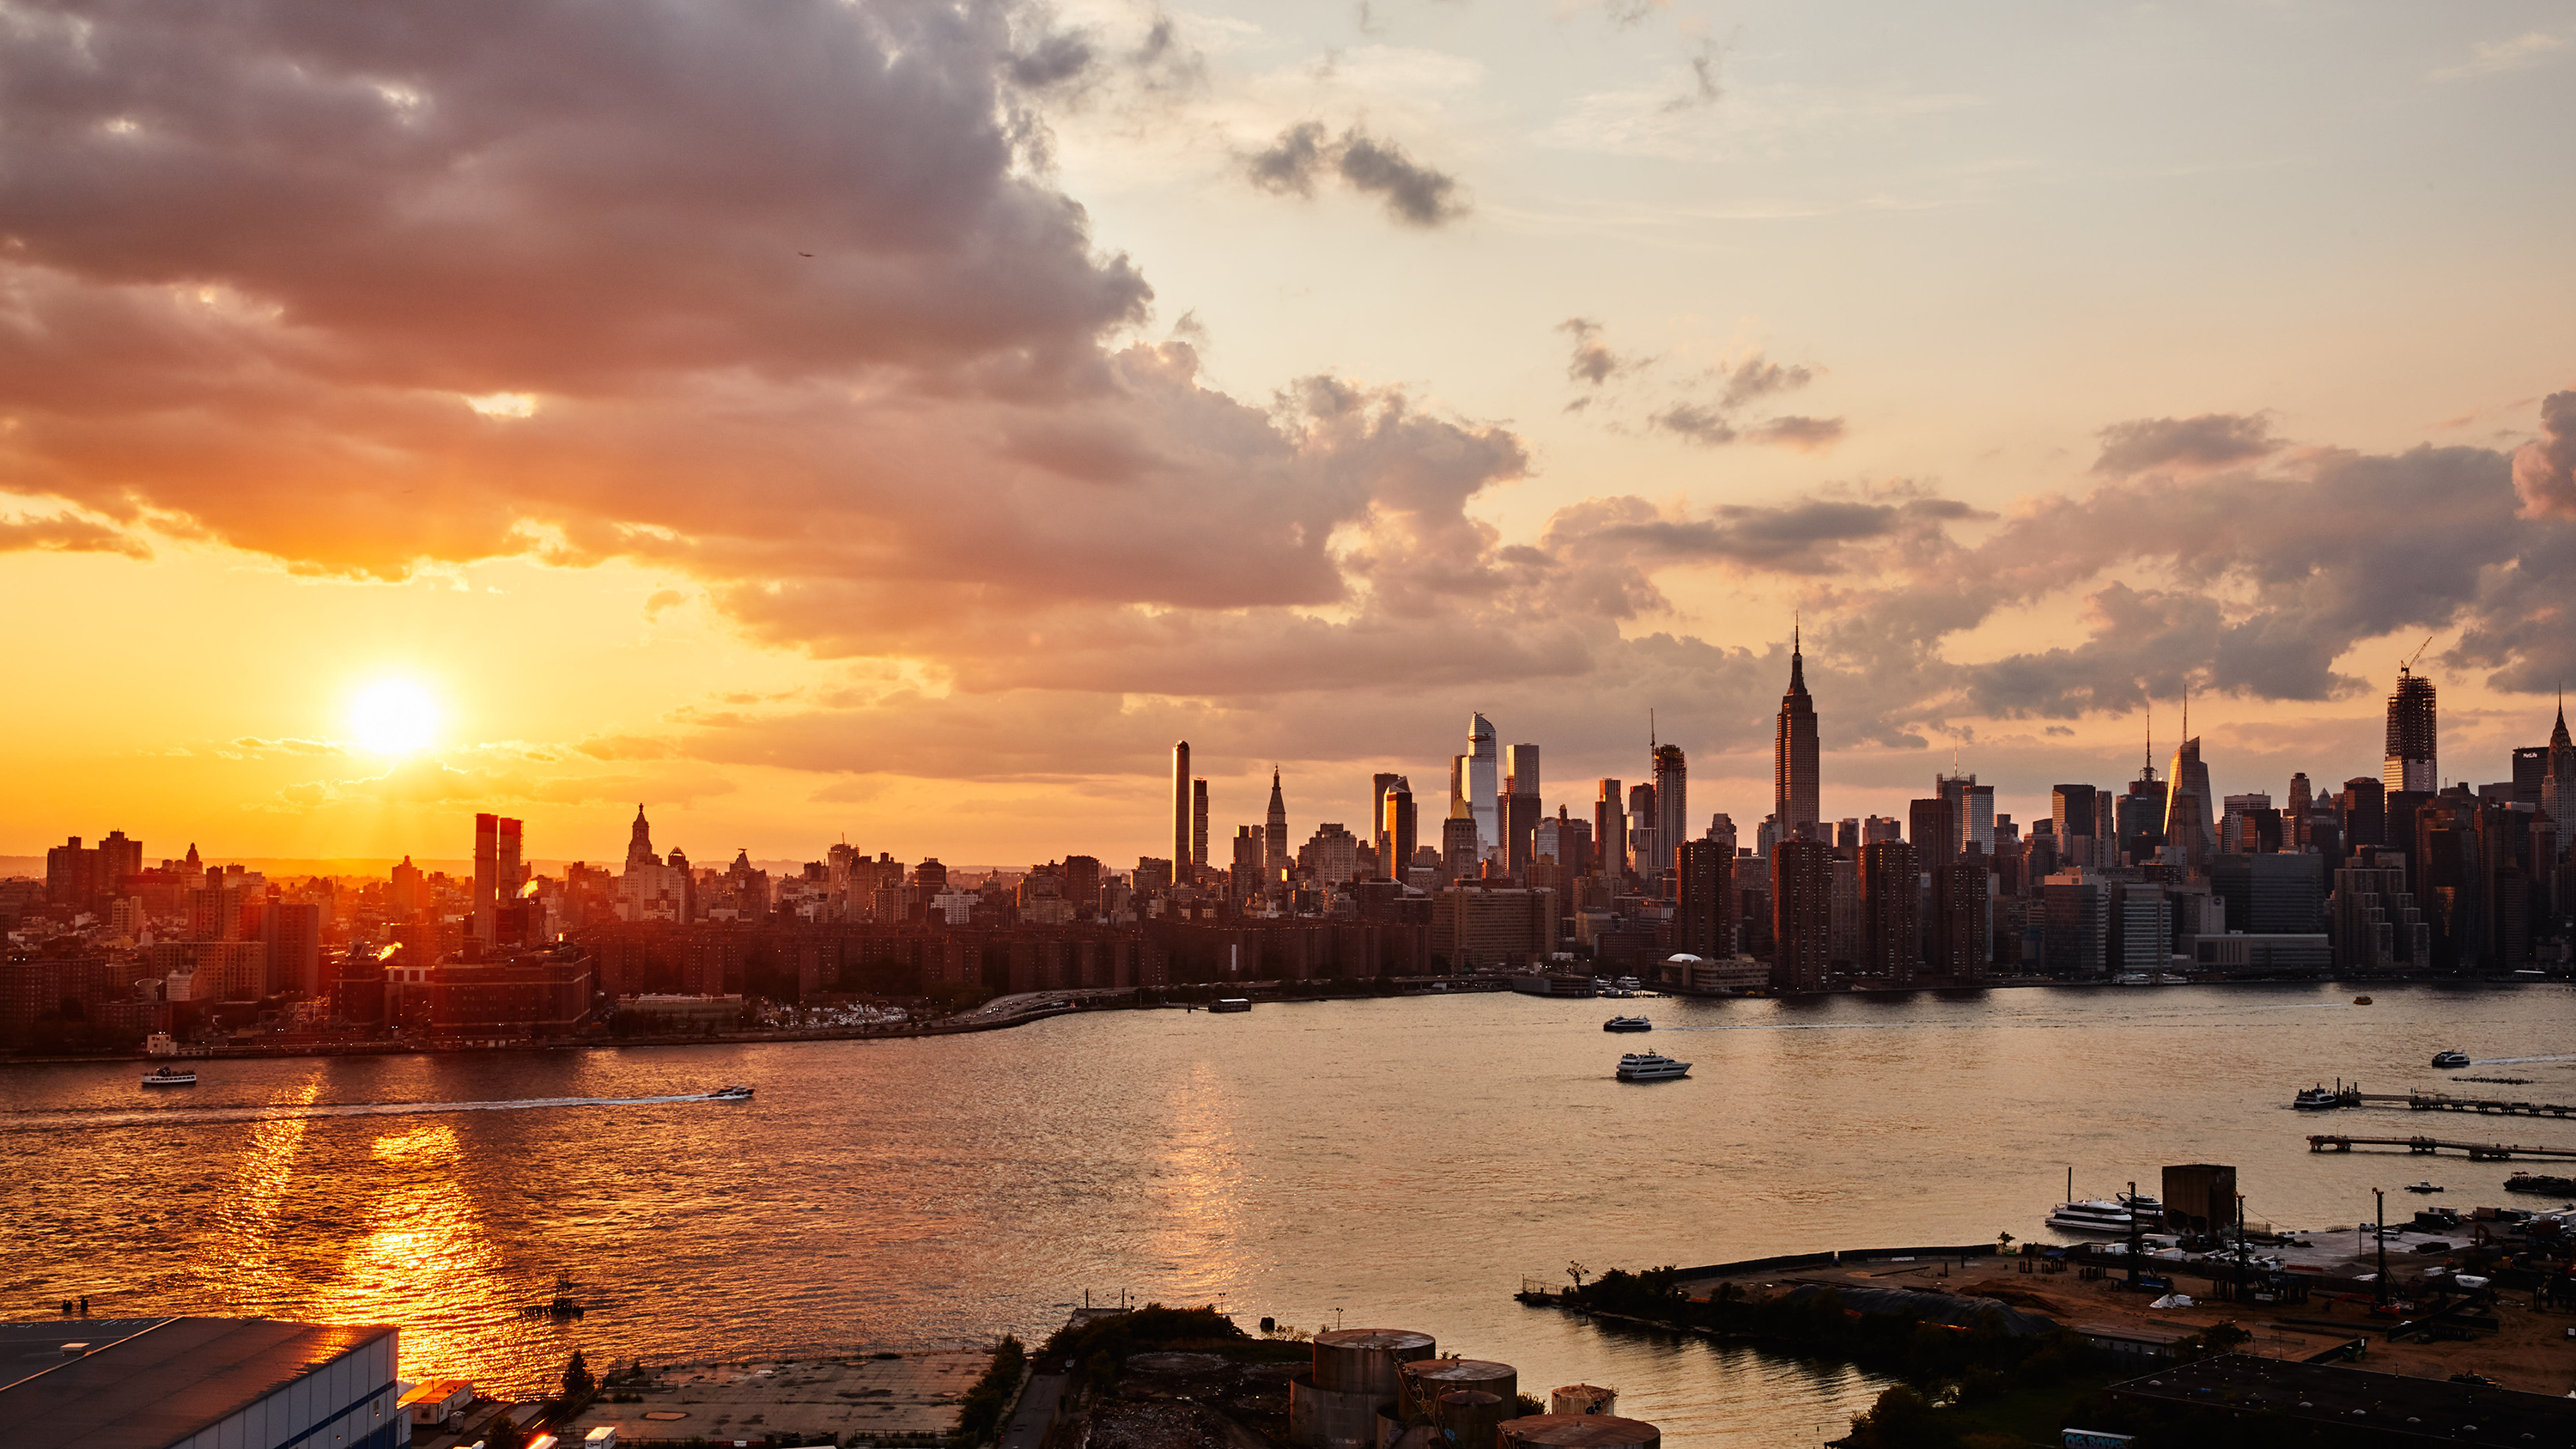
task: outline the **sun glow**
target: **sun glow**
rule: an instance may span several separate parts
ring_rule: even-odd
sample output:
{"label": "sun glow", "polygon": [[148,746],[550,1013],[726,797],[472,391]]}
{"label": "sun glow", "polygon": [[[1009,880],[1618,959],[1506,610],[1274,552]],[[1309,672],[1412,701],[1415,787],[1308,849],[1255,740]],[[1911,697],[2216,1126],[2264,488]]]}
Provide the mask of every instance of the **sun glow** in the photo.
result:
{"label": "sun glow", "polygon": [[421,749],[432,741],[438,722],[438,711],[428,692],[414,680],[390,679],[371,684],[357,695],[350,706],[349,723],[360,745],[379,754],[398,755]]}

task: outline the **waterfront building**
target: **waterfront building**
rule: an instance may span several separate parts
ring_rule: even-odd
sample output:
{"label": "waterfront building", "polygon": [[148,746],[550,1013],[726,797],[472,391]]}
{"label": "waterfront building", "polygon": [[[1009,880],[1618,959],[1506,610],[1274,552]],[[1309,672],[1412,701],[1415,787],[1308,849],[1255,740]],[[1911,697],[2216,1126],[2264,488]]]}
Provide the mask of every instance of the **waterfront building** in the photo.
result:
{"label": "waterfront building", "polygon": [[2106,940],[2106,970],[2123,973],[2162,972],[2170,969],[2175,935],[2174,903],[2163,882],[2120,881],[2112,883],[2111,914]]}
{"label": "waterfront building", "polygon": [[2322,930],[2323,859],[2313,854],[2227,853],[2210,858],[2208,874],[2212,893],[2227,905],[2227,930],[2268,934],[2308,934]]}
{"label": "waterfront building", "polygon": [[1773,961],[1770,981],[1775,990],[1794,992],[1819,992],[1829,985],[1829,941],[1831,926],[1831,849],[1820,841],[1783,839],[1774,846],[1770,855],[1770,893]]}
{"label": "waterfront building", "polygon": [[2383,785],[2387,791],[2435,792],[2440,790],[2437,756],[2437,694],[2433,683],[2402,664],[2398,684],[2387,700]]}
{"label": "waterfront building", "polygon": [[2087,979],[2101,976],[2107,968],[2107,942],[2110,911],[2109,884],[2100,873],[2079,867],[2049,874],[2042,888],[2045,916],[2042,963],[2047,974],[2062,979]]}
{"label": "waterfront building", "polygon": [[1733,865],[1733,849],[1710,840],[1684,841],[1675,851],[1676,884],[1671,949],[1708,959],[1731,957],[1735,951]]}
{"label": "waterfront building", "polygon": [[73,1327],[60,1320],[0,1324],[0,1402],[6,1402],[8,1442],[33,1446],[256,1445],[332,1446],[336,1449],[390,1449],[410,1443],[413,1425],[400,1408],[398,1329],[386,1324],[319,1325],[266,1318],[163,1318],[81,1321],[82,1351],[67,1354],[63,1346]]}
{"label": "waterfront building", "polygon": [[2375,971],[2398,970],[2431,964],[2431,930],[2408,887],[2403,853],[2382,848],[2365,848],[2354,853],[2351,863],[2335,872],[2329,924],[2334,967],[2339,971]]}
{"label": "waterfront building", "polygon": [[1846,851],[1838,844],[1830,861],[1829,912],[1827,958],[1835,971],[1851,971],[1865,956],[1865,943],[1859,873],[1860,845]]}
{"label": "waterfront building", "polygon": [[1432,954],[1453,971],[1466,971],[1485,966],[1505,965],[1526,966],[1542,961],[1555,951],[1559,934],[1561,896],[1551,889],[1489,888],[1461,885],[1434,894],[1430,937]]}
{"label": "waterfront building", "polygon": [[1794,628],[1790,679],[1775,721],[1775,794],[1773,814],[1785,838],[1809,838],[1820,819],[1820,764],[1817,719],[1803,676],[1803,658],[1799,633]]}
{"label": "waterfront building", "polygon": [[[1899,986],[1913,983],[1921,957],[1919,895],[1924,868],[1916,845],[1904,842],[1886,842],[1863,846],[1858,864],[1859,901],[1862,924],[1862,953],[1854,968],[1858,975]],[[1934,806],[1937,814],[1941,801],[1915,802]],[[1943,830],[1934,838],[1945,843],[1948,835]]]}
{"label": "waterfront building", "polygon": [[1983,855],[1970,852],[1933,874],[1932,905],[1933,914],[1931,974],[1955,984],[1972,984],[1983,979],[1992,956],[1994,878]]}

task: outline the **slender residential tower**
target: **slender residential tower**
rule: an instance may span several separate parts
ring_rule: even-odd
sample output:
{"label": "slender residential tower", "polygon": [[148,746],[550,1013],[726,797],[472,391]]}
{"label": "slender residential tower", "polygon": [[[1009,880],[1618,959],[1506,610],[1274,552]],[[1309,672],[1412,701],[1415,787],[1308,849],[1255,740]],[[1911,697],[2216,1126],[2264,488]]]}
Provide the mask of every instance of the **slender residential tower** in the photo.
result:
{"label": "slender residential tower", "polygon": [[2187,869],[2196,872],[2204,868],[2215,843],[2210,780],[2197,737],[2187,737],[2176,747],[2168,772],[2168,790],[2162,844],[2182,850]]}
{"label": "slender residential tower", "polygon": [[1656,869],[1659,874],[1673,869],[1676,851],[1689,839],[1687,799],[1687,769],[1683,750],[1679,746],[1658,744],[1653,748],[1651,761],[1654,780],[1654,820],[1656,832]]}
{"label": "slender residential tower", "polygon": [[1192,832],[1192,805],[1190,744],[1184,740],[1173,746],[1173,828],[1172,855],[1175,885],[1190,879]]}
{"label": "slender residential tower", "polygon": [[2383,784],[2387,791],[2438,792],[2436,692],[2431,680],[2413,674],[2410,667],[2401,665],[2399,682],[2388,699]]}
{"label": "slender residential tower", "polygon": [[1803,679],[1803,662],[1799,632],[1794,625],[1790,681],[1777,716],[1775,731],[1775,817],[1782,838],[1809,838],[1820,819],[1820,774],[1817,724],[1812,702]]}
{"label": "slender residential tower", "polygon": [[1471,715],[1470,750],[1466,758],[1466,798],[1478,831],[1478,849],[1480,857],[1489,853],[1504,840],[1500,821],[1497,817],[1498,759],[1495,728],[1480,712]]}

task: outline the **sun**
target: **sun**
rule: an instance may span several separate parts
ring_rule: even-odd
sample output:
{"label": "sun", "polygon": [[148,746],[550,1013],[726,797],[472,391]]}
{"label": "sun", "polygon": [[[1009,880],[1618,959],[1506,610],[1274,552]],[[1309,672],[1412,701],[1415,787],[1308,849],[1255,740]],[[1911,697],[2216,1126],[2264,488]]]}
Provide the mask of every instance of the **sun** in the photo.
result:
{"label": "sun", "polygon": [[348,720],[360,744],[372,752],[390,755],[406,754],[427,746],[434,736],[438,722],[438,708],[426,689],[410,679],[386,679],[367,686],[353,699]]}

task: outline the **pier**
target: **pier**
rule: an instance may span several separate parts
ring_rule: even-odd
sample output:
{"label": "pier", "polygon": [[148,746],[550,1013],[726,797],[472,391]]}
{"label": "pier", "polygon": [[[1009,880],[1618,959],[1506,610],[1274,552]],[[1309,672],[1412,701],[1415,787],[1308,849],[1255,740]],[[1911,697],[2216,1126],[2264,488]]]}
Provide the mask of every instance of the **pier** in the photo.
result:
{"label": "pier", "polygon": [[2553,1104],[2415,1091],[2402,1094],[2375,1094],[2349,1090],[2337,1094],[2339,1105],[2352,1107],[2373,1106],[2402,1106],[2410,1110],[2466,1112],[2502,1115],[2567,1118],[2576,1115],[2576,1104]]}
{"label": "pier", "polygon": [[2361,1136],[2342,1134],[2313,1134],[2308,1137],[2311,1152],[2348,1152],[2359,1146],[2404,1148],[2412,1154],[2423,1155],[2449,1150],[2464,1152],[2472,1161],[2509,1161],[2518,1158],[2551,1159],[2576,1159],[2576,1148],[2477,1143],[2422,1136],[2396,1137]]}

